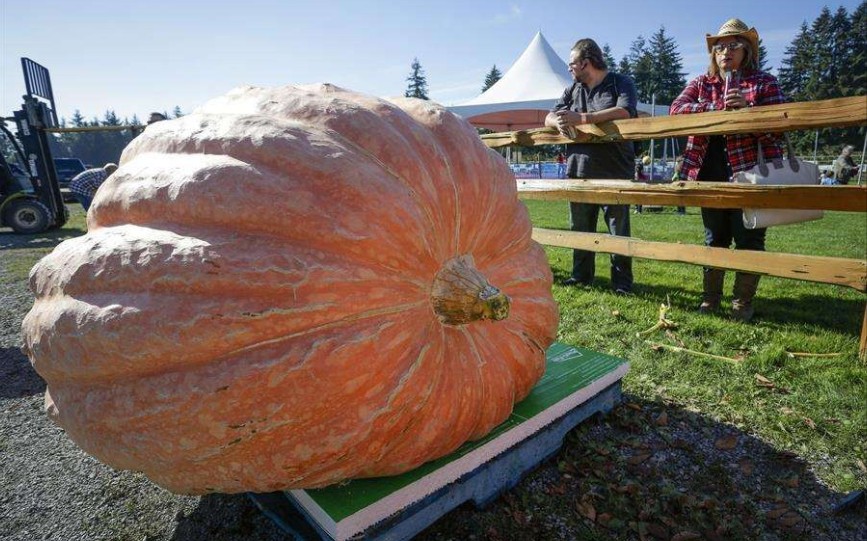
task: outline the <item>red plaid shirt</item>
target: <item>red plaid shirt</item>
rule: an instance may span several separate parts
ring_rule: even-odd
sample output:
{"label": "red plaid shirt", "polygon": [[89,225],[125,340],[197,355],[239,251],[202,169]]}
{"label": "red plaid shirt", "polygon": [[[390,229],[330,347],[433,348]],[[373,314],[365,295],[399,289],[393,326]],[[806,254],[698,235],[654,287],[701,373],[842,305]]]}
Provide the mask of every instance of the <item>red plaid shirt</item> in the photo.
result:
{"label": "red plaid shirt", "polygon": [[[725,136],[728,160],[732,173],[749,169],[757,165],[758,141],[761,141],[764,157],[768,160],[782,157],[782,134],[767,133],[763,134],[739,134]],[[725,81],[718,76],[709,76],[705,74],[692,80],[672,104],[670,110],[670,115],[697,113],[724,109],[724,91]],[[743,76],[739,87],[749,106],[780,104],[786,101],[775,77],[763,72],[755,71]],[[709,140],[709,136],[690,136],[685,150],[681,178],[695,181],[702,166],[707,151]]]}

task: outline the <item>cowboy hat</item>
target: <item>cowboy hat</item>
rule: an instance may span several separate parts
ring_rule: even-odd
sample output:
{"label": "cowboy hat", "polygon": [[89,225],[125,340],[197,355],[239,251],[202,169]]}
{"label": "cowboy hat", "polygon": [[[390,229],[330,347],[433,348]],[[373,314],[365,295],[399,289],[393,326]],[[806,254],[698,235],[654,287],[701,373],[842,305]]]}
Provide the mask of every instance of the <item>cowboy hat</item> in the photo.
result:
{"label": "cowboy hat", "polygon": [[711,52],[712,48],[716,41],[724,37],[743,37],[749,42],[753,50],[754,54],[758,55],[758,45],[759,37],[758,33],[754,27],[748,27],[744,22],[737,18],[733,18],[725,22],[720,28],[716,35],[706,34],[708,52]]}

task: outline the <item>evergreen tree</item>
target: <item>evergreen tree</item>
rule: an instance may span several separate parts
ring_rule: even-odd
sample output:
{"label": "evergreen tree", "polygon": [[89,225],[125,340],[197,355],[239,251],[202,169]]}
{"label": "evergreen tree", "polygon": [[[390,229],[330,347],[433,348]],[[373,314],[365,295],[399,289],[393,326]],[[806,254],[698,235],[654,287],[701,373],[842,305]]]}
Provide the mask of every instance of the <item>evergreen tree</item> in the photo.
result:
{"label": "evergreen tree", "polygon": [[632,72],[628,56],[624,55],[620,61],[618,65],[617,71],[622,74],[628,76],[632,77]]}
{"label": "evergreen tree", "polygon": [[656,89],[653,86],[654,82],[652,78],[653,63],[644,37],[640,35],[632,42],[628,56],[631,75],[635,83],[639,101],[650,103],[652,95]]}
{"label": "evergreen tree", "polygon": [[847,73],[849,69],[850,58],[852,54],[851,48],[852,36],[852,23],[845,8],[840,7],[830,20],[826,46],[828,50],[827,56],[829,60],[828,78],[826,84],[830,88],[826,89],[829,96],[838,97],[853,95],[848,87]]}
{"label": "evergreen tree", "polygon": [[428,100],[427,91],[427,81],[422,68],[417,58],[414,59],[411,65],[412,72],[407,78],[408,86],[405,92],[405,97],[410,97]]}
{"label": "evergreen tree", "polygon": [[[811,24],[803,23],[798,34],[786,50],[779,73],[780,87],[789,100],[801,102],[867,94],[867,1],[863,1],[850,17],[842,6],[833,14],[826,6]],[[844,143],[858,143],[863,136],[864,127],[845,129],[821,129],[818,138],[819,154],[836,154]],[[815,142],[816,131],[794,133],[790,135],[798,151],[812,155]]]}
{"label": "evergreen tree", "polygon": [[71,120],[73,127],[80,127],[85,126],[86,122],[83,116],[77,108]]}
{"label": "evergreen tree", "polygon": [[677,45],[673,38],[666,35],[664,26],[661,26],[658,32],[651,36],[649,54],[652,64],[649,75],[651,87],[656,94],[656,103],[661,104],[670,104],[676,99],[686,84],[685,74],[683,71],[682,58],[677,49]]}
{"label": "evergreen tree", "polygon": [[485,92],[500,80],[502,76],[501,72],[498,69],[495,64],[494,64],[490,72],[487,74],[481,91]]}
{"label": "evergreen tree", "polygon": [[867,0],[864,0],[852,13],[850,19],[850,29],[848,47],[848,57],[845,62],[841,78],[841,86],[845,89],[846,95],[867,95]]}
{"label": "evergreen tree", "polygon": [[761,37],[758,42],[758,67],[759,71],[769,72],[770,68],[766,63],[767,59],[767,51],[763,44]]}
{"label": "evergreen tree", "polygon": [[810,67],[805,85],[805,93],[810,100],[827,99],[833,95],[831,88],[832,82],[828,79],[835,75],[831,50],[832,34],[832,17],[829,9],[824,7],[819,16],[812,24],[811,29],[812,48],[809,67]]}
{"label": "evergreen tree", "polygon": [[[778,74],[778,81],[784,95],[791,101],[805,101],[809,99],[807,93],[807,85],[813,66],[812,58],[814,43],[806,21],[801,24],[800,31],[790,45],[785,51]],[[814,132],[790,132],[789,136],[797,151],[802,153],[808,149],[812,151],[814,139]]]}
{"label": "evergreen tree", "polygon": [[182,111],[180,107],[176,105],[173,110],[172,113],[172,118],[179,118],[183,116],[183,115]]}
{"label": "evergreen tree", "polygon": [[616,70],[617,63],[613,56],[610,46],[606,43],[602,49],[603,58],[609,70]]}
{"label": "evergreen tree", "polygon": [[102,125],[107,126],[117,126],[121,125],[120,121],[117,116],[114,110],[106,110],[102,124]]}
{"label": "evergreen tree", "polygon": [[779,72],[778,80],[784,94],[792,101],[804,101],[807,97],[807,84],[812,68],[812,58],[814,44],[806,22],[803,22],[798,34],[790,45],[785,49]]}

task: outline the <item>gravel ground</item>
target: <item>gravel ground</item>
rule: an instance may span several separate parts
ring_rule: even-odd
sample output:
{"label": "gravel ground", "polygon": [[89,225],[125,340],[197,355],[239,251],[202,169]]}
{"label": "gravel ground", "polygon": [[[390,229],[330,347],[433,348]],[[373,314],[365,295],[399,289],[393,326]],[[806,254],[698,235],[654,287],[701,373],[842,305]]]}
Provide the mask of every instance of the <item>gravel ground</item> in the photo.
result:
{"label": "gravel ground", "polygon": [[[819,482],[809,467],[794,457],[779,453],[760,440],[686,410],[627,397],[631,404],[616,409],[603,423],[587,423],[569,435],[561,453],[483,511],[464,504],[418,536],[425,540],[686,539],[778,539],[867,540],[863,509],[833,517],[827,510],[841,496]],[[139,474],[116,471],[96,461],[75,446],[42,412],[45,385],[21,352],[20,325],[33,300],[24,280],[13,280],[0,291],[0,538],[11,541],[54,540],[283,540],[288,539],[242,495],[177,496],[159,488]],[[0,232],[0,283],[9,282],[10,263],[41,242]],[[702,530],[696,517],[706,517],[708,526]],[[725,524],[735,516],[737,524]]]}

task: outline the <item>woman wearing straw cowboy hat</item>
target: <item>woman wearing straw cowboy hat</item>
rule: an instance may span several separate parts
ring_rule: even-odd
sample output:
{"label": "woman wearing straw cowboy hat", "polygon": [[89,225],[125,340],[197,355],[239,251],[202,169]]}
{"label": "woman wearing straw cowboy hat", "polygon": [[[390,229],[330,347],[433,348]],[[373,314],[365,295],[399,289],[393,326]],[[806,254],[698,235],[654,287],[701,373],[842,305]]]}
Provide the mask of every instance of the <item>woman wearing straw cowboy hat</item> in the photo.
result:
{"label": "woman wearing straw cowboy hat", "polygon": [[[731,19],[722,25],[717,34],[706,36],[710,62],[707,73],[691,80],[669,109],[671,114],[686,114],[723,110],[734,110],[757,106],[784,103],[785,99],[775,78],[771,75],[758,70],[758,32],[738,19]],[[770,160],[782,157],[781,134],[764,133],[721,136],[690,136],[683,157],[682,178],[690,180],[730,181],[733,173],[749,169],[757,165],[759,140],[765,159]],[[742,223],[742,209],[721,209],[701,208],[705,231],[705,242],[707,246],[728,248],[734,239],[735,249],[757,250],[764,251],[766,229],[747,230]],[[759,275],[736,272],[732,313],[734,318],[749,322],[754,312],[752,303],[759,281]],[[723,291],[724,269],[704,268],[703,300],[698,310],[705,313],[716,312],[719,308]]]}

